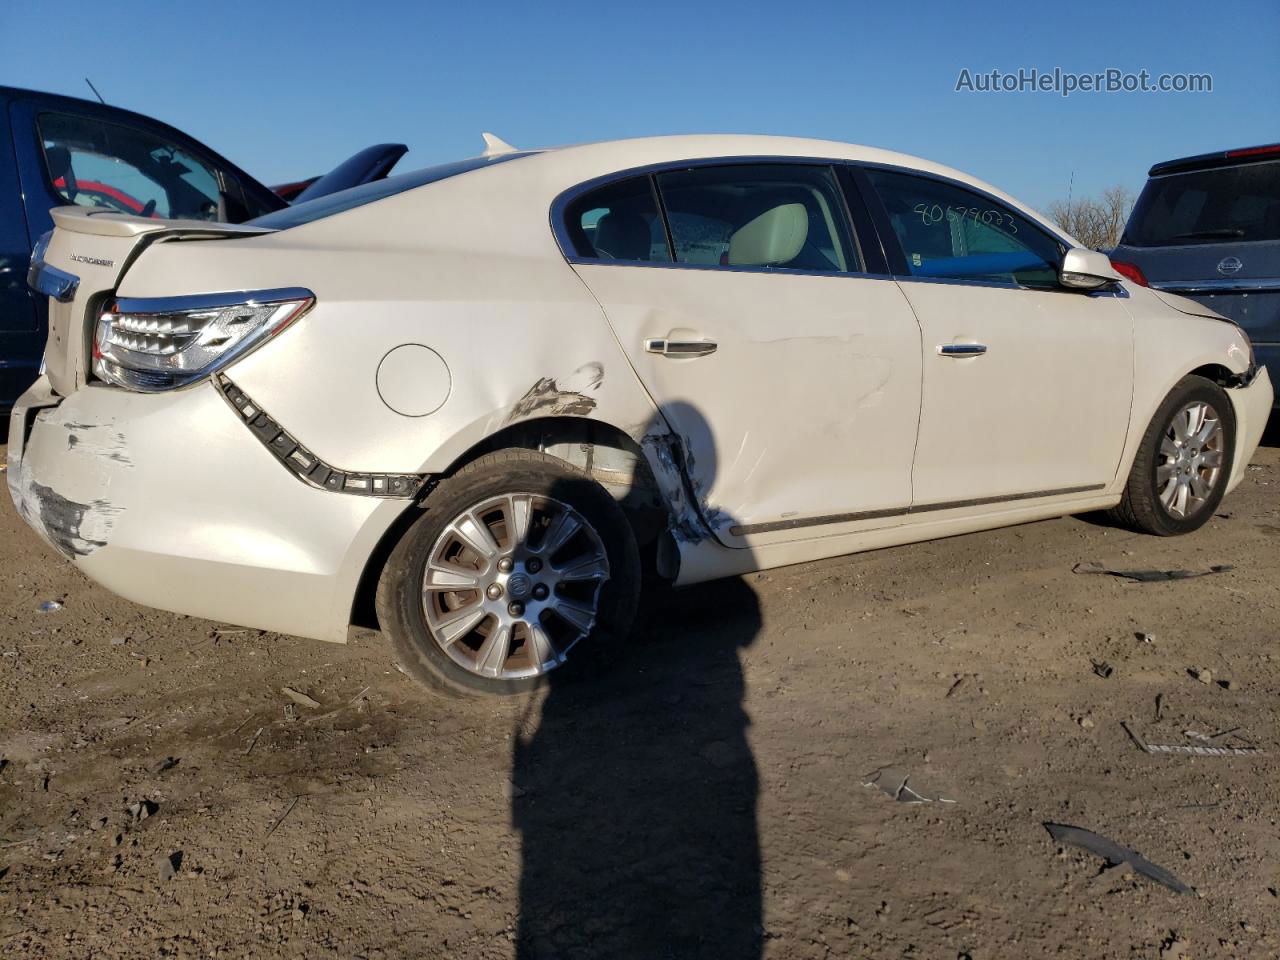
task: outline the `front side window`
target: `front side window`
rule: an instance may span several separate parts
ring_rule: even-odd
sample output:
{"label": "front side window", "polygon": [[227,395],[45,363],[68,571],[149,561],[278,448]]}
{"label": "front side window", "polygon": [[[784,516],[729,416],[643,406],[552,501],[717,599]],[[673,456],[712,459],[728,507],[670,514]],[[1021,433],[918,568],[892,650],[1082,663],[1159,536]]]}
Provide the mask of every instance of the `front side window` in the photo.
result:
{"label": "front side window", "polygon": [[1058,242],[1022,215],[978,193],[930,178],[881,170],[867,170],[867,176],[883,204],[906,261],[907,271],[913,276],[1007,283],[1031,287],[1056,287],[1058,282],[1057,265],[1064,251]]}
{"label": "front side window", "polygon": [[566,211],[567,226],[577,256],[610,261],[637,262],[671,262],[664,228],[650,180],[647,176],[639,176],[610,184],[585,194],[574,201]]}
{"label": "front side window", "polygon": [[833,171],[825,166],[778,163],[703,167],[659,173],[656,181],[668,219],[676,263],[829,272],[861,270],[847,227],[840,190]]}
{"label": "front side window", "polygon": [[182,148],[141,129],[81,116],[53,113],[40,115],[38,123],[48,178],[56,194],[68,204],[105,207],[136,216],[179,219],[226,220],[228,213],[216,170]]}

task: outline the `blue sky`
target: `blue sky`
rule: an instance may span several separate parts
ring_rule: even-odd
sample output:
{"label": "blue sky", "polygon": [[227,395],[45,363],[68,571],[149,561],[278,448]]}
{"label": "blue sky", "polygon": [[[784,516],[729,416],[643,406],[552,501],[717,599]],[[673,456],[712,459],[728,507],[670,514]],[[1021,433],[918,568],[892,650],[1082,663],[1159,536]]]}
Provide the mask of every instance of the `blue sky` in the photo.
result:
{"label": "blue sky", "polygon": [[[756,1],[627,3],[531,2],[259,2],[179,3],[4,0],[0,7],[0,83],[91,97],[82,77],[89,75],[109,102],[163,119],[207,143],[267,183],[321,173],[360,147],[382,140],[408,143],[404,169],[479,153],[481,130],[492,130],[520,148],[666,132],[756,132],[823,137],[892,148],[934,159],[982,177],[1038,207],[1065,195],[1072,174],[1077,195],[1118,183],[1137,189],[1156,160],[1233,146],[1280,141],[1280,3],[1275,0],[1029,3]],[[1087,73],[1104,70],[1211,73],[1213,93],[1012,93],[955,93],[960,70],[1016,72],[1020,67]]]}

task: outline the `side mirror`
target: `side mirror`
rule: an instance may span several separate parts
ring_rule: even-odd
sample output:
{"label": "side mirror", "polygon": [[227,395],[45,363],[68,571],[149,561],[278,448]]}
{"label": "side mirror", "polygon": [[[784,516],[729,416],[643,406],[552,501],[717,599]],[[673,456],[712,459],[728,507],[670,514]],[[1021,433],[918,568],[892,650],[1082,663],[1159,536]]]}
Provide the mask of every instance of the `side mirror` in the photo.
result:
{"label": "side mirror", "polygon": [[1065,253],[1059,272],[1059,281],[1062,286],[1074,289],[1088,290],[1097,289],[1111,283],[1120,282],[1124,277],[1113,268],[1108,257],[1102,253],[1081,248],[1071,248]]}

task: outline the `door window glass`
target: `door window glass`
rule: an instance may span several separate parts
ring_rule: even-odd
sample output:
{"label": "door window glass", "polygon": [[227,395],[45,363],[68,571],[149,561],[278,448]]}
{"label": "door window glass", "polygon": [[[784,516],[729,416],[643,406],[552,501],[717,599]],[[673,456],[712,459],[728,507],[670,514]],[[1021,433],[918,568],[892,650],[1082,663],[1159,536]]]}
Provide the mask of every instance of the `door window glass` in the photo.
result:
{"label": "door window glass", "polygon": [[934,179],[878,170],[867,170],[867,175],[883,204],[906,259],[908,272],[915,276],[1001,282],[1036,287],[1057,286],[1057,265],[1063,252],[1060,244],[1021,214],[976,193]]}
{"label": "door window glass", "polygon": [[570,239],[578,256],[609,261],[652,262],[669,262],[671,258],[661,217],[658,211],[650,179],[646,175],[613,183],[586,194],[569,205],[566,216]]}
{"label": "door window glass", "polygon": [[676,262],[695,264],[827,272],[861,270],[845,219],[841,193],[830,167],[801,164],[747,164],[687,169],[658,174],[656,179],[669,222]]}
{"label": "door window glass", "polygon": [[217,220],[227,217],[217,171],[185,150],[146,131],[127,126],[69,114],[43,114],[38,121],[48,177],[55,192],[69,204],[107,207],[120,212],[146,217]]}

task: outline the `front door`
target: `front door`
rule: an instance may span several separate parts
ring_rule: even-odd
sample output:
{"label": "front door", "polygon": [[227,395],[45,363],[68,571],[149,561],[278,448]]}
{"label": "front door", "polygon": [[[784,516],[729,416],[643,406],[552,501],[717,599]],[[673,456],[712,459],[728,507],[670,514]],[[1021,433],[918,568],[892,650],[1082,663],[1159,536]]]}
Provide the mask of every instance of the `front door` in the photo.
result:
{"label": "front door", "polygon": [[683,438],[696,495],[720,542],[737,547],[822,536],[899,522],[911,499],[910,471],[917,426],[920,383],[919,329],[906,300],[894,282],[859,275],[863,269],[835,172],[827,165],[760,164],[704,166],[632,178],[599,189],[569,206],[567,226],[579,249],[574,266],[599,300],[628,358],[673,430]]}
{"label": "front door", "polygon": [[1065,289],[1056,282],[1062,245],[1023,214],[987,196],[932,177],[870,169],[867,174],[901,254],[900,284],[919,320],[923,339],[923,381],[920,429],[913,474],[914,510],[927,511],[941,506],[1093,495],[1115,478],[1125,441],[1131,401],[1134,356],[1132,322],[1119,292],[1086,293]]}

